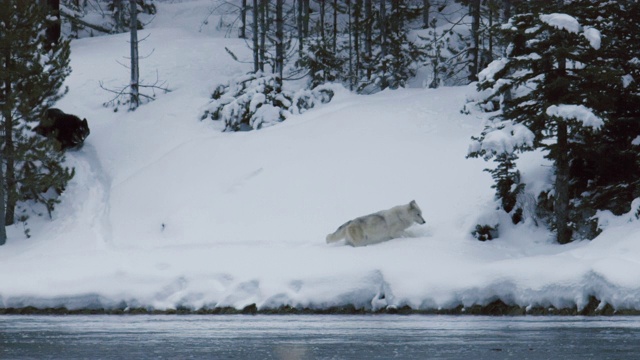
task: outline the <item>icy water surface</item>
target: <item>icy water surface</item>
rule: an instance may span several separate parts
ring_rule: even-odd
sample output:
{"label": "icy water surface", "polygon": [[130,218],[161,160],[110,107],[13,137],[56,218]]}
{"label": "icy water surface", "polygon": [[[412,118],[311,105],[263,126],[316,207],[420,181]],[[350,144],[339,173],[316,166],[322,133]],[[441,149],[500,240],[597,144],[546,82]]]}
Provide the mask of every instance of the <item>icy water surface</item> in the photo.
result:
{"label": "icy water surface", "polygon": [[508,359],[640,359],[640,318],[636,317],[526,317],[412,316],[376,315],[356,316],[311,316],[187,315],[102,315],[98,316],[0,316],[0,359]]}

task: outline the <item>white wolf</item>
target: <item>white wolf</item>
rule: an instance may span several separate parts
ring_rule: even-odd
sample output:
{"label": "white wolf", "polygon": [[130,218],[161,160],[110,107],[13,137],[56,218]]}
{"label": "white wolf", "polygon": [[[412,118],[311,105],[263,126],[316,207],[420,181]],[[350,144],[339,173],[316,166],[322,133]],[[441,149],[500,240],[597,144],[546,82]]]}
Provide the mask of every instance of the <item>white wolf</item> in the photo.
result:
{"label": "white wolf", "polygon": [[336,242],[344,238],[347,244],[355,247],[360,246],[364,246],[388,240],[402,236],[405,230],[414,223],[424,224],[425,220],[423,219],[421,210],[413,199],[409,204],[396,206],[390,209],[357,218],[347,222],[339,227],[334,233],[327,235],[326,239],[327,243]]}

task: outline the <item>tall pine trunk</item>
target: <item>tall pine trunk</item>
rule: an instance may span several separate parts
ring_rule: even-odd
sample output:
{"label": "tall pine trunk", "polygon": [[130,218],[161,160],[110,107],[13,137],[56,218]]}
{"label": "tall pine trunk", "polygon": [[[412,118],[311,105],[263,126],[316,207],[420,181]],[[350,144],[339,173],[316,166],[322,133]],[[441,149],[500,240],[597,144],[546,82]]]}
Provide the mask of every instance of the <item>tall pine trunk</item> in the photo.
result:
{"label": "tall pine trunk", "polygon": [[502,14],[501,21],[503,24],[508,22],[511,16],[511,9],[512,5],[511,4],[511,0],[502,0]]}
{"label": "tall pine trunk", "polygon": [[320,15],[319,24],[319,30],[323,45],[325,42],[325,2],[321,0],[320,4],[319,17]]}
{"label": "tall pine trunk", "polygon": [[353,61],[352,30],[353,32],[352,23],[352,13],[351,0],[346,0],[347,5],[348,19],[348,30],[349,64],[349,86],[351,91],[353,91],[354,84]]}
{"label": "tall pine trunk", "polygon": [[298,33],[298,44],[299,52],[302,53],[303,49],[304,36],[303,27],[303,1],[301,0],[297,0],[296,3],[297,8],[296,25]]}
{"label": "tall pine trunk", "polygon": [[480,0],[471,0],[470,5],[470,14],[472,18],[471,33],[471,45],[469,49],[469,76],[468,78],[470,82],[477,81],[478,77],[477,78],[479,67],[479,39],[480,17]]}
{"label": "tall pine trunk", "polygon": [[114,17],[115,23],[116,33],[120,33],[124,32],[125,26],[125,18],[124,16],[125,6],[124,4],[125,0],[114,0],[113,4],[114,10],[115,12],[116,10],[116,16]]}
{"label": "tall pine trunk", "polygon": [[41,5],[45,7],[49,18],[56,18],[48,24],[46,31],[47,45],[49,47],[53,44],[57,44],[60,38],[61,32],[60,9],[60,0],[40,0]]}
{"label": "tall pine trunk", "polygon": [[360,57],[360,31],[361,13],[362,0],[355,0],[354,17],[354,22],[353,24],[354,28],[353,32],[354,38],[355,61],[354,74],[356,83],[359,81],[360,77],[361,60]]}
{"label": "tall pine trunk", "polygon": [[15,153],[13,138],[13,121],[11,113],[7,113],[4,117],[5,122],[4,133],[5,131],[4,142],[4,158],[6,166],[5,180],[5,184],[7,191],[6,198],[5,225],[9,226],[14,224],[15,216],[15,208],[17,204],[17,195],[15,189],[16,185],[15,168]]}
{"label": "tall pine trunk", "polygon": [[254,68],[254,72],[258,72],[260,69],[260,60],[259,53],[260,55],[259,34],[258,36],[259,28],[258,24],[259,22],[259,11],[258,0],[253,0],[253,21],[252,25],[253,37],[252,35],[253,41],[253,54]]}
{"label": "tall pine trunk", "polygon": [[276,31],[275,35],[276,39],[276,51],[275,68],[275,72],[278,77],[277,81],[280,88],[282,87],[283,72],[284,64],[284,17],[283,12],[284,0],[276,0],[276,17],[275,19]]}
{"label": "tall pine trunk", "polygon": [[130,87],[131,91],[130,100],[130,110],[135,110],[139,105],[139,63],[138,48],[137,25],[137,7],[136,0],[130,0],[130,35],[131,57],[131,78]]}
{"label": "tall pine trunk", "polygon": [[[11,111],[5,108],[3,112],[4,124],[4,134],[3,141],[4,151],[2,156],[5,162],[6,170],[3,178],[4,182],[0,184],[6,191],[6,200],[5,215],[3,221],[7,226],[14,224],[15,213],[15,209],[17,202],[17,198],[14,190],[16,181],[15,176],[15,171],[13,135],[13,117]],[[12,69],[12,50],[6,47],[4,54],[5,69]],[[10,80],[6,80],[4,84],[3,99],[9,99],[13,96],[12,92],[13,88]]]}
{"label": "tall pine trunk", "polygon": [[259,12],[260,16],[260,45],[259,49],[260,65],[260,71],[265,71],[266,53],[266,42],[268,27],[268,21],[267,17],[268,11],[268,6],[269,0],[260,0],[260,8]]}
{"label": "tall pine trunk", "polygon": [[387,29],[386,6],[386,0],[380,0],[380,34],[381,42],[380,46],[381,56],[383,59],[387,54]]}
{"label": "tall pine trunk", "polygon": [[245,39],[246,37],[246,29],[247,9],[247,0],[242,0],[241,7],[241,16],[240,18],[241,22],[239,30],[239,38]]}
{"label": "tall pine trunk", "polygon": [[[561,244],[571,243],[572,231],[569,225],[569,203],[570,199],[569,194],[569,168],[568,125],[564,119],[557,118],[557,143],[555,164],[556,168],[555,190],[556,194],[554,208],[557,230],[557,242]],[[567,78],[566,61],[566,57],[560,53],[557,58],[558,72],[556,78]],[[565,86],[561,86],[562,93],[565,94],[569,91]]]}
{"label": "tall pine trunk", "polygon": [[[511,0],[503,0],[502,3],[501,24],[506,24],[511,17]],[[503,96],[503,103],[507,106],[512,101],[512,96],[511,89],[508,89]],[[505,47],[503,56],[507,56],[506,52],[509,47]]]}
{"label": "tall pine trunk", "polygon": [[337,52],[337,44],[338,24],[338,5],[337,0],[334,0],[333,5],[333,35],[332,39],[333,51],[335,55]]}
{"label": "tall pine trunk", "polygon": [[[364,20],[366,25],[365,30],[364,45],[364,49],[366,56],[366,61],[371,62],[373,55],[373,46],[372,42],[373,32],[373,17],[372,0],[365,0],[364,7],[364,15],[365,19]],[[370,64],[367,67],[367,73],[366,75],[367,79],[371,79],[372,73]]]}
{"label": "tall pine trunk", "polygon": [[302,7],[303,14],[302,21],[303,21],[302,25],[303,29],[303,37],[306,39],[309,35],[309,15],[310,7],[309,0],[304,0],[302,1],[303,9]]}
{"label": "tall pine trunk", "polygon": [[428,29],[430,26],[430,19],[429,21],[430,13],[430,0],[423,0],[423,9],[422,13],[423,27],[424,29]]}
{"label": "tall pine trunk", "polygon": [[4,245],[6,243],[7,235],[6,231],[5,212],[5,196],[4,177],[3,164],[2,166],[3,161],[2,161],[4,157],[0,156],[0,245]]}
{"label": "tall pine trunk", "polygon": [[571,242],[571,230],[569,226],[569,170],[568,147],[568,134],[567,123],[563,120],[558,119],[557,130],[557,155],[555,161],[556,172],[555,189],[555,198],[554,209],[558,243],[565,244]]}

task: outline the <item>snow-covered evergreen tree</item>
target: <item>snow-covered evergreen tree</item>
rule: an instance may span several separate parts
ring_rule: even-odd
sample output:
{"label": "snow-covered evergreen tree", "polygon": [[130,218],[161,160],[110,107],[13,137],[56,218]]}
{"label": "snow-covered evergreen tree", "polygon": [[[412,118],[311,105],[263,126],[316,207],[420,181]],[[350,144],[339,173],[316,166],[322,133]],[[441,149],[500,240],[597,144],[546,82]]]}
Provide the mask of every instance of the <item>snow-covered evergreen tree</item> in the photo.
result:
{"label": "snow-covered evergreen tree", "polygon": [[[587,0],[578,0],[573,4],[585,11],[582,22],[585,27],[589,26],[600,29],[602,36],[598,56],[591,60],[596,64],[590,78],[597,81],[590,95],[589,101],[607,120],[598,134],[588,135],[584,141],[590,145],[581,149],[580,160],[571,163],[570,172],[574,181],[573,186],[575,194],[586,194],[575,202],[584,217],[592,217],[597,210],[608,210],[618,215],[625,213],[634,199],[640,197],[640,180],[637,175],[640,171],[640,60],[640,40],[637,35],[640,31],[640,24],[637,20],[640,16],[640,3],[633,0],[598,2]],[[581,232],[592,238],[596,233],[597,229],[585,229]]]}
{"label": "snow-covered evergreen tree", "polygon": [[24,220],[28,213],[16,211],[18,205],[27,201],[34,201],[45,205],[46,210],[50,212],[57,201],[55,191],[61,191],[74,174],[71,170],[61,165],[64,161],[64,155],[55,149],[51,142],[31,132],[32,123],[38,121],[44,111],[64,95],[63,81],[70,72],[69,61],[69,41],[62,39],[56,42],[51,42],[47,39],[46,30],[53,17],[47,17],[46,9],[39,2],[15,0],[3,0],[0,9],[0,90],[0,107],[2,154],[3,177],[0,182],[5,194],[0,199],[0,205],[5,211],[5,216],[0,222],[1,229],[17,220]]}
{"label": "snow-covered evergreen tree", "polygon": [[223,122],[223,131],[242,131],[255,130],[270,126],[283,121],[292,114],[298,114],[323,103],[328,103],[332,98],[335,92],[328,86],[320,86],[310,90],[288,91],[280,86],[277,75],[258,72],[244,75],[218,86],[212,95],[212,101],[203,115],[202,119],[210,118],[211,120]]}
{"label": "snow-covered evergreen tree", "polygon": [[[600,31],[593,27],[581,24],[578,18],[583,19],[597,2],[584,7],[530,2],[502,28],[512,40],[506,57],[495,61],[480,73],[479,89],[487,93],[486,102],[502,99],[502,108],[471,149],[470,156],[481,156],[486,146],[487,137],[495,138],[494,132],[500,132],[504,136],[513,136],[514,132],[504,131],[512,127],[522,127],[530,134],[532,146],[521,147],[511,146],[514,151],[541,149],[554,165],[555,181],[552,185],[553,191],[541,195],[549,198],[540,200],[538,205],[553,204],[547,211],[551,216],[544,220],[556,231],[558,243],[570,242],[575,231],[584,226],[589,227],[589,218],[581,216],[578,202],[582,194],[576,193],[573,187],[576,179],[570,170],[571,166],[581,159],[581,152],[595,144],[587,143],[587,139],[595,139],[607,121],[606,114],[595,99],[602,90],[600,86],[612,73],[611,69],[598,63],[602,40]],[[503,156],[499,166],[505,161],[511,161],[510,156]],[[495,122],[502,122],[504,126],[496,126]]]}
{"label": "snow-covered evergreen tree", "polygon": [[418,15],[407,6],[407,1],[394,1],[390,9],[385,9],[385,16],[380,15],[375,23],[376,32],[372,39],[373,48],[371,52],[361,52],[360,57],[362,63],[358,66],[361,70],[357,83],[357,91],[365,93],[370,93],[389,88],[394,89],[405,86],[409,79],[415,76],[418,64],[423,60],[423,53],[415,43],[408,38],[408,22]]}
{"label": "snow-covered evergreen tree", "polygon": [[332,51],[332,44],[329,38],[319,36],[308,39],[308,43],[306,47],[303,51],[296,65],[300,68],[305,68],[308,72],[308,83],[311,88],[330,82],[334,82],[339,80],[343,76],[342,71],[346,59]]}

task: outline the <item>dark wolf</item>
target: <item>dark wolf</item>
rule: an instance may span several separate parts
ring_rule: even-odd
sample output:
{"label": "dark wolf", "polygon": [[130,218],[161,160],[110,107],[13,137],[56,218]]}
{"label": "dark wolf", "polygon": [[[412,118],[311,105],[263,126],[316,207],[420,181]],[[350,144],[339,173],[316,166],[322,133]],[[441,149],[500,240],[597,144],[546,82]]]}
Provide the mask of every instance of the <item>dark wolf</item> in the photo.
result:
{"label": "dark wolf", "polygon": [[90,133],[90,130],[86,118],[82,120],[74,114],[65,114],[62,110],[55,108],[50,108],[45,111],[44,115],[39,124],[32,130],[38,134],[52,139],[58,143],[61,150],[73,149],[77,149],[82,146],[84,141]]}

